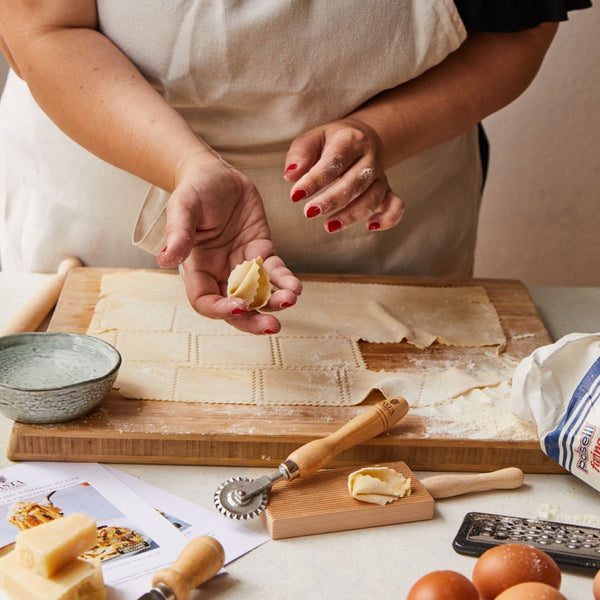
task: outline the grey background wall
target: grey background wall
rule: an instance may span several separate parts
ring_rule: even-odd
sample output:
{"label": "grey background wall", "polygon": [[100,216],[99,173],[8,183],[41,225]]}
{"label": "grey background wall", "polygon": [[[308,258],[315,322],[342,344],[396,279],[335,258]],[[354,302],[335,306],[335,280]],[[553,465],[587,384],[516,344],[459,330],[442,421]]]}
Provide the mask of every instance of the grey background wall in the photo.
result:
{"label": "grey background wall", "polygon": [[[569,21],[562,24],[537,77],[528,90],[513,103],[484,121],[491,143],[491,165],[483,200],[475,266],[475,276],[519,279],[530,285],[600,286],[600,97],[600,10],[596,7],[572,13]],[[0,55],[0,91],[7,73],[7,65]]]}
{"label": "grey background wall", "polygon": [[562,23],[538,75],[527,91],[513,103],[489,118],[484,123],[492,144],[490,171],[482,206],[475,269],[476,276],[517,278],[534,285],[600,286],[600,9],[596,6],[590,9],[572,12],[569,21]]}

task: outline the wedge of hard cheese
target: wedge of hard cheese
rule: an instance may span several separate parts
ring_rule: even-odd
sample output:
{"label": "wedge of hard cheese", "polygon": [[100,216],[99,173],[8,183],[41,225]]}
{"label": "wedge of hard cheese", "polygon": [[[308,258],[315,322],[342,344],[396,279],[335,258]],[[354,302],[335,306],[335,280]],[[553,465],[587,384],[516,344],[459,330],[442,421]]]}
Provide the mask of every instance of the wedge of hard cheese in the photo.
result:
{"label": "wedge of hard cheese", "polygon": [[45,577],[50,577],[62,569],[73,560],[97,544],[97,532],[96,521],[87,515],[75,513],[37,526],[19,533],[16,539],[15,550],[16,556],[23,565],[28,567]]}
{"label": "wedge of hard cheese", "polygon": [[46,578],[24,565],[17,557],[17,553],[13,551],[0,559],[0,588],[6,593],[9,600],[106,600],[106,591],[103,581],[101,566],[99,560],[91,561],[76,559],[70,561],[68,565],[51,577]]}

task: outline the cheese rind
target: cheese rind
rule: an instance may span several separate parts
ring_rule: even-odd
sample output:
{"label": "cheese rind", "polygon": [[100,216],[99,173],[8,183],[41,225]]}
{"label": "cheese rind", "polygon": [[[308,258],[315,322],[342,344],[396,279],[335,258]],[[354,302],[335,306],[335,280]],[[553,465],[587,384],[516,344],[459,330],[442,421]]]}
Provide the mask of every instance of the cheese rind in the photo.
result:
{"label": "cheese rind", "polygon": [[106,591],[103,581],[100,560],[90,561],[79,559],[74,559],[54,576],[47,578],[24,565],[14,551],[0,559],[0,589],[6,592],[8,600],[106,600]]}
{"label": "cheese rind", "polygon": [[76,513],[20,532],[16,538],[15,551],[16,556],[21,563],[35,571],[43,577],[50,577],[62,569],[73,560],[97,544],[97,532],[96,521],[87,515]]}

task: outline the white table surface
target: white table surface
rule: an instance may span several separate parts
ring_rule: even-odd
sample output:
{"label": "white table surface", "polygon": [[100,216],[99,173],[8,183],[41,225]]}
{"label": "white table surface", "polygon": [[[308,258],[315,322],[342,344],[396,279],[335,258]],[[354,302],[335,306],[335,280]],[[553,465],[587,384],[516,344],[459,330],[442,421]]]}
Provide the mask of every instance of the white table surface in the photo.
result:
{"label": "white table surface", "polygon": [[[600,527],[600,493],[570,475],[527,475],[520,490],[480,493],[437,501],[433,520],[268,542],[228,565],[226,575],[214,578],[194,593],[194,599],[305,599],[316,600],[330,598],[405,598],[412,584],[423,575],[433,570],[452,569],[470,577],[476,559],[458,554],[452,549],[452,542],[466,512],[476,511],[554,520]],[[259,468],[155,465],[113,465],[118,468],[213,511],[212,495],[219,482],[237,475],[258,476],[268,470]],[[600,288],[531,288],[531,295],[553,339],[573,331],[600,332]],[[33,280],[0,273],[0,326],[9,316],[9,311],[30,293]],[[592,574],[562,567],[563,581],[561,590],[568,600],[592,600]],[[4,457],[12,422],[0,415],[0,468],[12,464]],[[261,529],[259,520],[247,526]],[[416,472],[416,476],[423,477],[434,474]]]}

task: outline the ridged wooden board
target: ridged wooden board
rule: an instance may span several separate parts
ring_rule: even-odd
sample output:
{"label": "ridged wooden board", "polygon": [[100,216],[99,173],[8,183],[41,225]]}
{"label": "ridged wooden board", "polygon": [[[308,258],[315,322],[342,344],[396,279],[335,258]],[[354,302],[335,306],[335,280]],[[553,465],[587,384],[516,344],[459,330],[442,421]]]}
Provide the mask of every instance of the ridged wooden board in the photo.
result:
{"label": "ridged wooden board", "polygon": [[[124,399],[114,390],[96,410],[80,420],[54,425],[14,424],[8,448],[8,457],[13,460],[61,460],[133,463],[265,466],[277,465],[299,446],[313,439],[330,434],[361,411],[364,407],[291,407],[182,403]],[[565,472],[542,453],[537,440],[484,439],[478,440],[450,435],[431,437],[426,434],[427,421],[409,413],[398,425],[384,435],[340,454],[331,465],[340,466],[405,461],[413,470],[486,471],[517,465],[527,472]],[[550,343],[550,338],[524,285],[513,280],[465,279],[305,275],[305,279],[332,281],[434,286],[478,285],[484,287],[496,308],[507,339],[507,350],[514,358],[523,358],[539,346]],[[489,348],[462,348],[438,345],[422,350],[408,344],[360,344],[367,366],[377,369],[402,369],[419,373],[429,365],[460,361],[485,366],[493,355]],[[116,269],[78,268],[69,274],[48,330],[86,333],[99,294],[101,276]],[[373,393],[364,403],[373,403],[382,397]]]}
{"label": "ridged wooden board", "polygon": [[347,482],[348,476],[356,467],[339,468],[319,472],[304,478],[276,483],[270,491],[268,504],[263,514],[263,520],[267,530],[272,539],[279,539],[394,524],[431,519],[434,513],[434,499],[418,480],[407,465],[402,460],[384,465],[411,479],[411,494],[384,506],[362,502],[349,495]]}

